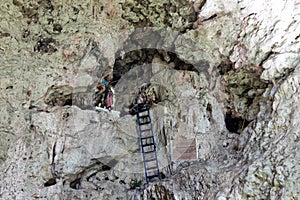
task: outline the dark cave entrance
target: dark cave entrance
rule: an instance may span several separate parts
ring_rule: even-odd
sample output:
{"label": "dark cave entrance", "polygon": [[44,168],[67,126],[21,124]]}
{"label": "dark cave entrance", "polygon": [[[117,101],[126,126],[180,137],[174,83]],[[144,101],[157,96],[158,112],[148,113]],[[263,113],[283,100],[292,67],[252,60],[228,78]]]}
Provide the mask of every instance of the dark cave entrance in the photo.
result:
{"label": "dark cave entrance", "polygon": [[[125,80],[130,81],[138,80],[141,77],[146,77],[143,83],[137,85],[126,93],[132,93],[132,96],[130,98],[131,103],[128,106],[127,104],[125,109],[129,109],[129,114],[135,114],[135,111],[131,112],[139,97],[147,93],[146,97],[150,100],[154,99],[151,105],[161,102],[165,98],[162,98],[161,91],[166,89],[149,82],[149,81],[153,75],[152,69],[152,65],[158,64],[164,68],[165,67],[169,69],[180,70],[193,71],[198,73],[197,69],[191,64],[187,63],[181,59],[174,53],[163,49],[147,48],[143,48],[130,51],[124,54],[120,49],[116,54],[116,59],[113,68],[113,76],[111,84],[115,88],[119,83]],[[126,95],[122,90],[123,94],[116,92],[116,99],[122,98],[121,95]],[[125,111],[121,111],[121,116],[125,115]],[[135,70],[136,70],[136,73],[130,73]],[[171,90],[167,92],[172,93]]]}
{"label": "dark cave entrance", "polygon": [[130,70],[137,66],[153,63],[154,59],[166,64],[166,68],[168,66],[172,66],[173,69],[178,70],[182,70],[193,71],[198,72],[196,68],[191,64],[185,62],[178,57],[175,53],[161,49],[147,48],[142,48],[144,49],[139,49],[127,52],[127,53],[121,56],[121,51],[116,52],[116,59],[113,68],[113,78],[112,85],[114,86],[120,79],[120,78]]}
{"label": "dark cave entrance", "polygon": [[245,127],[247,127],[250,122],[250,121],[247,120],[241,117],[237,117],[233,116],[230,112],[225,114],[225,122],[227,130],[233,133],[241,133]]}

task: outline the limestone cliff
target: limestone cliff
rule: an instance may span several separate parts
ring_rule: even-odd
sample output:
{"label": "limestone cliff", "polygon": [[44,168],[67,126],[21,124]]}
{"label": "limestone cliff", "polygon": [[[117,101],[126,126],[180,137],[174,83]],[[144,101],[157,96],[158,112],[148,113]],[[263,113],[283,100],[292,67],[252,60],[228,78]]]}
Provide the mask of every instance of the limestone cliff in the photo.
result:
{"label": "limestone cliff", "polygon": [[[2,1],[0,11],[0,55],[1,63],[0,102],[1,106],[0,123],[0,199],[220,199],[300,199],[300,155],[299,151],[300,125],[300,55],[299,50],[300,4],[299,0],[278,0],[274,2],[263,0],[180,0],[142,1],[134,0],[86,1],[14,0]],[[128,113],[137,95],[142,90],[156,93],[157,103],[150,108],[158,150],[158,159],[162,177],[162,181],[153,181],[146,186],[135,116]],[[106,73],[112,75],[115,94],[115,107],[113,111],[95,110],[97,98],[97,84]]]}

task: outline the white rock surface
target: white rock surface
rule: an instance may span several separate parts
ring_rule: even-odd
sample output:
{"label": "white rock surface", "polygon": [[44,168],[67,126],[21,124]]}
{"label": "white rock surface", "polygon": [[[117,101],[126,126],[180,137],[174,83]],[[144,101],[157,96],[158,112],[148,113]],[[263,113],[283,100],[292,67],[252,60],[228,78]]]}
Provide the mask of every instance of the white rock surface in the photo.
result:
{"label": "white rock surface", "polygon": [[[63,2],[45,1],[21,1],[2,1],[0,27],[0,112],[0,199],[221,199],[298,199],[300,194],[300,155],[299,151],[300,125],[300,83],[299,52],[300,2],[296,0],[263,1],[259,0],[201,1],[152,1],[138,3],[134,1],[67,1]],[[137,92],[147,82],[159,90],[160,102],[150,109],[158,146],[158,158],[164,180],[146,185],[144,176],[135,117],[126,113]],[[114,70],[119,54],[123,57],[121,64],[124,68],[137,62],[139,66],[126,71],[116,85],[116,112],[95,111],[94,102],[96,86],[103,73]],[[172,149],[169,144],[174,136],[197,140],[197,160],[172,162]],[[142,49],[147,47],[158,49],[150,63],[146,63],[151,55],[144,57]],[[143,28],[135,33],[133,29],[152,25],[165,28],[161,32]],[[228,119],[241,132],[230,132]],[[194,64],[194,69],[182,70],[189,64]],[[244,120],[241,128],[239,123],[235,123],[238,118]],[[176,62],[172,56],[168,51],[177,55]]]}

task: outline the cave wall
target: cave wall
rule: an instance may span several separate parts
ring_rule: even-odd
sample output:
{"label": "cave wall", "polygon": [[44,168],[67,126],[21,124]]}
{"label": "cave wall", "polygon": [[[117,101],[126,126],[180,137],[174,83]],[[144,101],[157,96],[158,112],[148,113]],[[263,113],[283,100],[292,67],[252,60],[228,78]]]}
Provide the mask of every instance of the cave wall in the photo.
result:
{"label": "cave wall", "polygon": [[[0,57],[1,61],[0,104],[0,145],[0,197],[4,199],[113,199],[144,198],[164,199],[297,199],[299,195],[299,99],[300,72],[299,67],[299,3],[295,1],[280,0],[275,3],[267,1],[232,0],[224,2],[219,0],[203,1],[126,1],[30,1],[2,1],[0,28]],[[121,117],[93,110],[96,86],[103,73],[118,73],[122,67],[134,66],[123,74],[116,86],[116,108],[125,113],[135,91],[144,81],[163,86],[171,95],[161,92],[166,98],[152,108],[156,134],[161,134],[164,129],[167,139],[172,128],[174,136],[197,138],[199,160],[170,164],[169,153],[164,137],[158,136],[161,164],[166,177],[161,182],[143,185],[136,191],[131,182],[144,179],[140,164],[141,160],[136,134],[134,116],[125,114]],[[142,49],[156,49],[151,57]],[[147,73],[136,73],[143,66]],[[117,62],[119,69],[114,71]]]}

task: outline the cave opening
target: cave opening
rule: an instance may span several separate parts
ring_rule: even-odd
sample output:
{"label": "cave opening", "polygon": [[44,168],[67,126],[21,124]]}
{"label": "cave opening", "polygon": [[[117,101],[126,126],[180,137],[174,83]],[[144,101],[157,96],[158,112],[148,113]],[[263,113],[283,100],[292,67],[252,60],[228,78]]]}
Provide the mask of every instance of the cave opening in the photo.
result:
{"label": "cave opening", "polygon": [[[193,65],[186,62],[179,58],[177,54],[163,49],[147,48],[143,48],[130,51],[125,53],[120,50],[116,53],[116,59],[113,67],[112,74],[112,78],[111,83],[112,87],[116,87],[120,84],[131,84],[130,81],[135,81],[144,77],[146,78],[140,81],[133,87],[129,89],[121,86],[123,90],[127,90],[127,92],[116,92],[116,99],[123,98],[120,96],[129,94],[131,94],[130,101],[129,105],[124,106],[127,111],[129,108],[129,114],[135,114],[134,107],[140,97],[141,98],[146,97],[150,102],[150,106],[158,103],[164,100],[162,96],[163,91],[168,91],[165,93],[173,93],[167,89],[165,89],[169,86],[164,87],[156,84],[152,82],[149,82],[156,72],[154,72],[155,65],[161,66],[163,70],[164,68],[169,69],[191,71],[198,73],[198,71]],[[125,114],[122,110],[120,115],[124,115]],[[124,108],[120,108],[120,111]]]}
{"label": "cave opening", "polygon": [[225,116],[225,123],[227,130],[233,133],[241,133],[245,127],[247,127],[250,122],[250,121],[247,120],[241,117],[237,117],[232,115],[232,113],[228,112]]}
{"label": "cave opening", "polygon": [[250,122],[257,119],[257,116],[260,110],[261,101],[265,101],[264,94],[266,90],[270,89],[272,85],[264,81],[260,78],[261,70],[262,70],[260,66],[245,65],[243,68],[235,68],[235,64],[229,58],[225,58],[217,67],[219,73],[222,77],[222,81],[224,88],[225,93],[228,95],[225,103],[226,105],[226,109],[225,122],[227,130],[233,133],[241,133],[243,129],[247,127]]}
{"label": "cave opening", "polygon": [[130,51],[122,55],[122,51],[118,51],[116,54],[116,58],[113,68],[113,75],[112,86],[116,85],[123,75],[127,73],[127,72],[135,67],[140,65],[154,63],[158,61],[163,63],[170,67],[170,65],[173,69],[178,70],[183,70],[199,72],[198,71],[192,64],[187,63],[178,57],[177,54],[172,52],[161,49],[147,48],[142,48],[144,49],[139,49]]}

